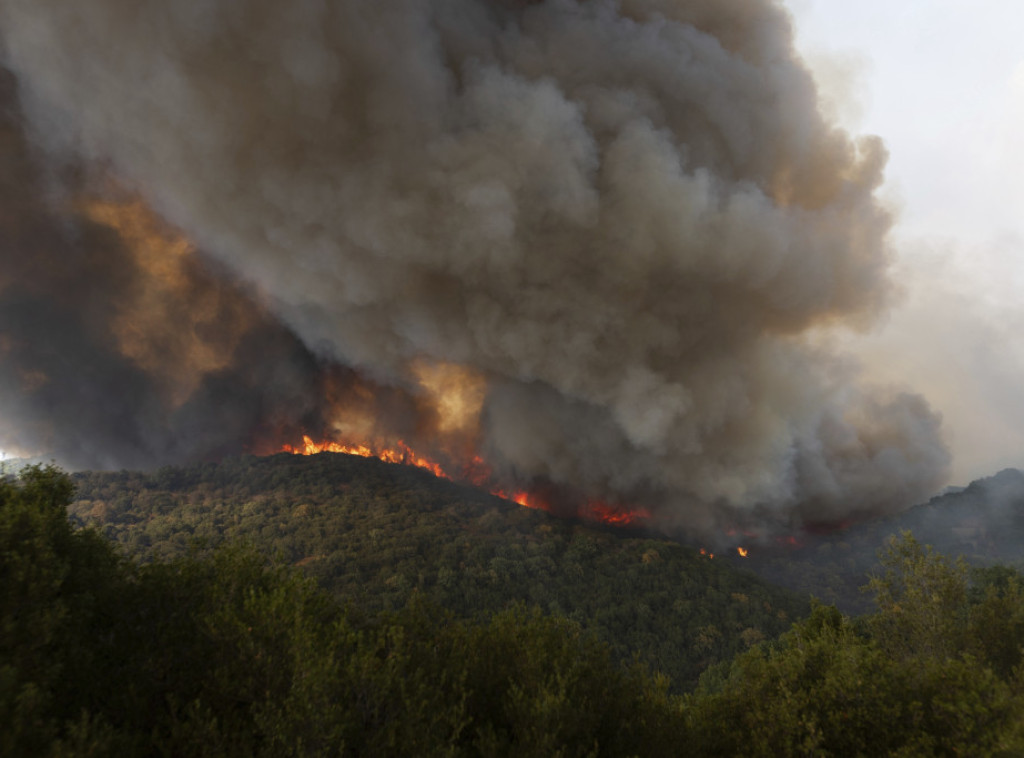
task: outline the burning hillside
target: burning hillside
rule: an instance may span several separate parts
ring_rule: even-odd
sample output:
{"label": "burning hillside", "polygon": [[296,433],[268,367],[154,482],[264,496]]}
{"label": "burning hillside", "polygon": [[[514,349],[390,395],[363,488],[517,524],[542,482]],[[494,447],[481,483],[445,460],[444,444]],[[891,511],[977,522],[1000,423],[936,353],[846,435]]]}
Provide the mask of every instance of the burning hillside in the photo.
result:
{"label": "burning hillside", "polygon": [[470,483],[495,495],[526,507],[564,515],[569,515],[616,526],[643,525],[651,519],[651,514],[646,508],[632,505],[613,505],[597,500],[584,500],[568,492],[544,492],[545,488],[535,485],[527,489],[510,489],[500,484],[492,471],[478,455],[468,464],[456,469],[415,453],[410,447],[400,440],[394,446],[372,447],[365,444],[348,445],[336,442],[315,442],[308,436],[304,436],[302,446],[284,445],[283,452],[304,455],[313,455],[325,452],[344,453],[424,469],[443,479]]}
{"label": "burning hillside", "polygon": [[649,516],[656,523],[704,531],[734,523],[825,523],[905,507],[942,483],[948,462],[937,415],[916,394],[861,385],[855,367],[821,346],[828,330],[865,327],[883,313],[890,298],[889,214],[875,196],[886,158],[880,140],[846,135],[820,115],[811,78],[793,52],[788,16],[775,2],[412,0],[202,3],[0,0],[0,46],[5,64],[0,227],[0,446],[55,453],[73,466],[140,466],[304,444],[303,438],[373,451],[399,450],[449,472],[483,471],[495,490]]}

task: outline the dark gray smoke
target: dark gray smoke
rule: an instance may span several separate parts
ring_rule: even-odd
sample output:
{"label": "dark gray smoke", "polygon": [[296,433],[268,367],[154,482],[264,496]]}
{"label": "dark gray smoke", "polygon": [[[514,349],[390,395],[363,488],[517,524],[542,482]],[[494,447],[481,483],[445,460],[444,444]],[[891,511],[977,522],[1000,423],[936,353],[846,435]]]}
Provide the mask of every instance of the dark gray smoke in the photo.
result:
{"label": "dark gray smoke", "polygon": [[[886,158],[879,139],[852,138],[821,118],[810,77],[793,53],[788,16],[770,0],[552,0],[535,4],[505,0],[342,0],[162,2],[155,0],[0,0],[2,41],[35,132],[54,162],[81,162],[126,184],[217,262],[195,265],[208,286],[256,293],[243,298],[260,316],[245,335],[269,349],[195,364],[202,381],[177,386],[187,406],[213,375],[245,380],[236,405],[292,403],[315,411],[319,400],[303,398],[313,379],[280,381],[279,371],[309,377],[314,360],[336,362],[410,395],[427,395],[435,414],[466,388],[481,389],[469,423],[487,460],[504,476],[547,482],[622,503],[641,497],[664,517],[699,527],[737,510],[777,519],[831,520],[908,505],[941,484],[949,461],[936,416],[919,396],[859,386],[853,368],[809,343],[822,328],[869,325],[889,301],[889,215],[874,196]],[[161,373],[146,345],[156,317],[126,352],[122,334],[115,361],[82,383],[150,448],[152,394],[125,392],[135,373]],[[83,257],[131,291],[114,244],[107,259],[81,252],[97,246],[63,241],[53,265],[71,272]],[[33,404],[12,427],[65,422]],[[330,422],[337,431],[354,425],[336,405]],[[84,296],[58,308],[97,308],[96,298]],[[110,318],[100,317],[89,339],[102,342]],[[438,373],[459,378],[456,387],[436,387]],[[31,329],[50,334],[45,318],[33,316]]]}
{"label": "dark gray smoke", "polygon": [[[237,453],[271,439],[288,439],[325,426],[326,392],[352,384],[345,371],[324,364],[254,301],[248,292],[205,261],[137,204],[123,198],[99,201],[84,176],[68,167],[63,176],[50,175],[22,131],[10,72],[0,71],[0,449],[42,452],[71,467],[144,467]],[[113,227],[114,221],[128,222],[124,230]]]}

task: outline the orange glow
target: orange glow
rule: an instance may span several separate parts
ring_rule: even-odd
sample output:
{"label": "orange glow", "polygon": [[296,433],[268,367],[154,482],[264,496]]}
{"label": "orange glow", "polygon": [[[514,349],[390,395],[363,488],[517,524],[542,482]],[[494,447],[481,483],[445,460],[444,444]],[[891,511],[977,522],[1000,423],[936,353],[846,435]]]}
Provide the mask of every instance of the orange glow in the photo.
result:
{"label": "orange glow", "polygon": [[437,431],[441,433],[464,432],[472,433],[477,427],[486,389],[486,382],[484,377],[463,366],[446,363],[430,363],[424,360],[415,360],[410,367],[438,416]]}
{"label": "orange glow", "polygon": [[230,365],[236,347],[256,317],[256,310],[237,293],[208,281],[201,272],[195,246],[177,230],[164,223],[141,199],[121,194],[121,199],[82,198],[78,203],[78,210],[92,222],[105,227],[117,235],[131,261],[137,281],[130,294],[117,304],[118,312],[112,327],[120,352],[141,369],[161,379],[173,408],[183,405],[208,375]]}
{"label": "orange glow", "polygon": [[284,445],[281,451],[295,454],[312,455],[324,452],[341,453],[369,458],[377,458],[385,462],[409,465],[427,470],[440,478],[453,479],[442,469],[439,464],[417,455],[403,441],[398,441],[395,447],[391,448],[387,447],[376,449],[361,444],[355,445],[345,445],[340,443],[328,441],[318,443],[313,441],[308,435],[303,435],[303,446]]}
{"label": "orange glow", "polygon": [[594,501],[587,504],[587,510],[600,522],[618,525],[630,525],[639,522],[650,520],[651,513],[645,509],[641,508],[625,511],[616,509],[606,503]]}
{"label": "orange glow", "polygon": [[737,551],[740,557],[747,557],[749,551],[746,549],[742,547],[737,547]]}
{"label": "orange glow", "polygon": [[[554,509],[546,500],[536,493],[526,490],[510,490],[495,486],[492,471],[480,456],[475,456],[454,476],[438,462],[416,453],[403,441],[399,440],[390,446],[375,446],[364,444],[348,444],[332,441],[317,442],[305,434],[301,445],[284,445],[281,450],[288,453],[304,455],[313,455],[324,452],[340,453],[378,459],[386,462],[413,466],[429,471],[439,478],[470,483],[488,490],[493,495],[516,503],[521,506],[550,512]],[[585,503],[579,508],[578,515],[585,519],[618,526],[628,526],[645,522],[651,518],[651,513],[645,508],[623,509],[594,499]]]}
{"label": "orange glow", "polygon": [[699,553],[703,556],[708,557],[706,558],[712,559],[714,558],[714,554],[710,552],[703,548],[700,548]]}

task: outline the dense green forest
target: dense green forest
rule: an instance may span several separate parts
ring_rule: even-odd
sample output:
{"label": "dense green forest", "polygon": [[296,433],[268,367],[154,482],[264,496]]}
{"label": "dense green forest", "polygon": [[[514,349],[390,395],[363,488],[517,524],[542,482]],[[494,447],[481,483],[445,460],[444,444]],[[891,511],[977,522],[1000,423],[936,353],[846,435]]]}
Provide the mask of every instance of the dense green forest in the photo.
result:
{"label": "dense green forest", "polygon": [[694,693],[671,694],[664,679],[640,666],[617,663],[609,646],[571,620],[518,606],[464,620],[413,592],[402,609],[382,611],[363,607],[364,595],[342,604],[293,566],[271,562],[253,550],[229,546],[143,563],[127,557],[96,529],[74,527],[67,514],[74,484],[53,468],[29,468],[19,478],[0,480],[0,717],[0,754],[15,756],[313,756],[487,756],[682,755],[705,756],[1012,756],[1024,753],[1024,587],[1020,573],[1002,566],[974,572],[923,547],[909,535],[892,540],[870,585],[877,611],[855,621],[822,605],[776,640],[763,642],[706,672]]}
{"label": "dense green forest", "polygon": [[436,477],[420,469],[342,454],[324,453],[314,456],[245,457],[151,473],[83,473],[73,476],[79,491],[70,510],[81,523],[93,523],[143,561],[184,556],[197,540],[207,545],[243,541],[307,572],[336,598],[351,601],[371,612],[403,609],[414,594],[469,620],[519,603],[577,622],[611,647],[617,660],[632,661],[635,657],[670,678],[674,692],[692,688],[703,669],[781,633],[810,609],[804,598],[768,584],[718,558],[713,560],[672,541],[559,519]]}
{"label": "dense green forest", "polygon": [[[413,586],[422,592],[433,583],[434,598],[451,608],[496,608],[511,597],[592,624],[610,604],[587,594],[592,586],[611,589],[612,584],[586,582],[584,596],[557,581],[557,564],[539,572],[535,529],[550,526],[554,544],[544,548],[558,552],[578,536],[601,544],[602,576],[623,579],[615,549],[609,555],[610,533],[532,515],[469,487],[436,480],[423,471],[402,470],[380,462],[326,454],[312,457],[233,458],[226,462],[151,473],[76,473],[81,493],[72,510],[81,523],[95,523],[141,558],[180,556],[197,537],[213,544],[242,537],[265,549],[280,550],[287,561],[300,563],[334,592],[365,591],[383,607],[401,607]],[[808,609],[802,599],[811,595],[853,614],[869,612],[874,606],[860,587],[889,536],[908,531],[947,555],[964,555],[973,566],[1004,564],[1024,569],[1024,472],[1008,469],[888,517],[855,524],[832,533],[799,533],[748,540],[749,560],[734,561],[770,584],[750,592],[725,575],[697,579],[711,597],[692,596],[698,606],[717,608],[701,625],[688,628],[695,616],[686,608],[672,620],[690,642],[711,635],[714,645],[693,663],[670,664],[675,685],[692,684],[702,667],[744,649],[738,634],[774,636]],[[662,565],[646,571],[674,585],[702,571],[682,558],[693,554],[655,534],[658,558],[672,555],[676,577]],[[722,605],[735,594],[753,599],[744,618],[731,618]],[[621,635],[604,635],[626,658],[646,646],[641,640],[620,643]],[[667,612],[655,597],[636,603],[637,614],[649,607],[659,619]],[[757,618],[765,602],[788,618]],[[666,661],[665,651],[650,650],[648,659]],[[631,598],[636,577],[630,577],[625,593]],[[681,639],[673,639],[668,647],[679,651]],[[443,556],[434,553],[437,544],[445,544]]]}

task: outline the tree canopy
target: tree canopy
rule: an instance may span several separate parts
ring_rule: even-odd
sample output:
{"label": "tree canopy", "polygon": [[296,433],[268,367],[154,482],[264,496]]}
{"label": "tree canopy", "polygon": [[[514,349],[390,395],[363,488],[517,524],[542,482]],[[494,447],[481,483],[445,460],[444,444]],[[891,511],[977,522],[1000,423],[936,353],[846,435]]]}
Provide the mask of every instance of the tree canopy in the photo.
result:
{"label": "tree canopy", "polygon": [[662,536],[565,520],[438,478],[423,470],[342,454],[324,453],[314,456],[244,457],[146,473],[127,472],[75,474],[78,492],[70,511],[83,523],[94,524],[144,562],[185,556],[195,540],[212,546],[241,540],[302,569],[335,597],[374,612],[402,609],[415,594],[466,620],[488,615],[519,603],[574,620],[611,646],[615,658],[629,663],[638,655],[646,665],[670,677],[675,692],[693,688],[705,667],[726,660],[760,640],[774,638],[810,610],[806,599],[776,587],[718,557],[713,560]]}
{"label": "tree canopy", "polygon": [[34,467],[0,482],[0,717],[0,754],[42,756],[327,756],[650,756],[669,755],[720,756],[1007,756],[1024,754],[1024,668],[1021,663],[1024,622],[1024,584],[1015,570],[998,567],[972,573],[906,535],[893,538],[868,586],[878,610],[855,620],[823,604],[777,639],[753,642],[747,651],[706,671],[694,693],[672,694],[666,679],[642,665],[623,665],[606,642],[571,619],[520,603],[471,618],[459,617],[415,590],[400,609],[382,609],[363,603],[360,594],[341,601],[291,564],[269,560],[251,547],[230,544],[145,563],[126,557],[95,529],[73,527],[66,514],[73,490],[69,477],[50,467]]}

